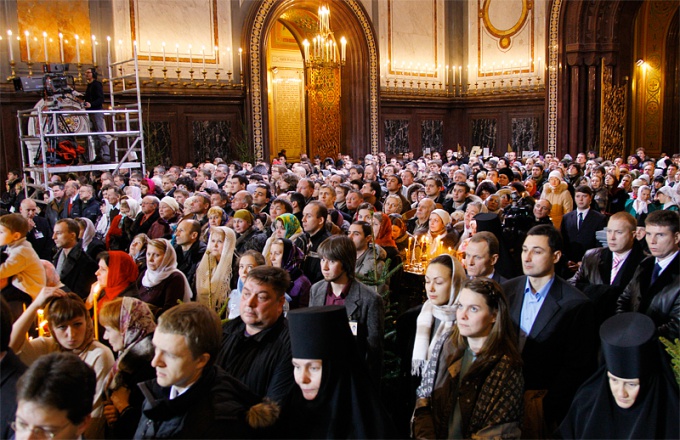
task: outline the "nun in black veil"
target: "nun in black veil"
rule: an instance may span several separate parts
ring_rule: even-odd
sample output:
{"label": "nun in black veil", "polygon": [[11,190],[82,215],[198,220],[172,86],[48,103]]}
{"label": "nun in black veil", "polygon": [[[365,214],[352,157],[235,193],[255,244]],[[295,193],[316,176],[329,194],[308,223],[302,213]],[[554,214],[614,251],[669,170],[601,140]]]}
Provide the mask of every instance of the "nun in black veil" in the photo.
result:
{"label": "nun in black veil", "polygon": [[637,313],[623,313],[610,318],[600,327],[600,335],[605,365],[580,388],[575,397],[568,414],[558,430],[558,437],[569,439],[680,439],[679,424],[678,386],[673,378],[667,360],[661,351],[656,335],[656,326],[649,316]]}
{"label": "nun in black veil", "polygon": [[324,306],[291,310],[288,315],[295,380],[298,386],[294,387],[283,416],[283,430],[286,438],[348,439],[353,438],[395,438],[394,426],[383,406],[376,390],[370,381],[368,371],[364,361],[358,355],[344,306]]}

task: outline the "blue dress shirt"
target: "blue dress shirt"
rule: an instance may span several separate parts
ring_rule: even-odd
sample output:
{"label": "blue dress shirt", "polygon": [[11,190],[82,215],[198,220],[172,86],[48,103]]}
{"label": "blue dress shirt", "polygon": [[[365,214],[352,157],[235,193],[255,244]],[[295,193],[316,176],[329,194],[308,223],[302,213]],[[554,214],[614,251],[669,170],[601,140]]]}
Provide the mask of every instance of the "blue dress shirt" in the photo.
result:
{"label": "blue dress shirt", "polygon": [[527,277],[525,287],[521,313],[520,318],[520,326],[519,345],[520,353],[523,349],[527,338],[530,333],[537,316],[541,308],[545,298],[551,287],[554,281],[554,274],[549,282],[544,285],[541,289],[534,294],[531,287],[529,277]]}

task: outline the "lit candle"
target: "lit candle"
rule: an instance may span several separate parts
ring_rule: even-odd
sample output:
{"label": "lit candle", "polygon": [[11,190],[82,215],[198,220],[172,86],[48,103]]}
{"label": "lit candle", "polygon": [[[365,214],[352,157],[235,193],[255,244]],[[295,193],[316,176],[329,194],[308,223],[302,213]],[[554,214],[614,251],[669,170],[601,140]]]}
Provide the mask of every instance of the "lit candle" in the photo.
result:
{"label": "lit candle", "polygon": [[8,30],[7,33],[8,37],[7,42],[8,40],[8,45],[10,57],[10,61],[14,61],[13,55],[12,40],[12,34],[13,34],[11,30]]}
{"label": "lit candle", "polygon": [[194,69],[193,68],[192,57],[192,44],[188,45],[189,53],[189,58],[190,70]]}
{"label": "lit candle", "polygon": [[[459,65],[458,68],[459,66],[459,81],[462,86],[462,66]],[[454,74],[455,76],[455,71]]]}
{"label": "lit candle", "polygon": [[201,52],[202,54],[202,68],[205,72],[206,67],[205,52],[205,46],[202,46]]}
{"label": "lit candle", "polygon": [[38,329],[39,337],[43,337],[45,332],[44,325],[45,323],[46,325],[46,321],[44,321],[44,310],[42,309],[38,309],[37,312]]}
{"label": "lit candle", "polygon": [[176,47],[176,69],[179,70],[179,45],[177,42]]}
{"label": "lit candle", "polygon": [[80,40],[78,35],[76,33],[75,37],[76,43],[76,51],[77,63],[80,64],[80,50],[79,46]]}
{"label": "lit candle", "polygon": [[303,41],[304,55],[305,61],[309,61],[309,41],[306,39],[304,40]]}
{"label": "lit candle", "polygon": [[227,47],[227,63],[228,72],[232,72],[233,70],[233,55],[231,51],[231,47]]}
{"label": "lit candle", "polygon": [[45,64],[48,64],[49,62],[48,54],[47,37],[47,33],[45,32],[43,32],[44,50],[45,60]]}
{"label": "lit candle", "polygon": [[541,67],[542,69],[542,61],[540,56],[538,59],[537,74],[537,76],[541,77],[542,72]]}
{"label": "lit candle", "polygon": [[27,57],[27,61],[29,62],[31,61],[30,48],[30,44],[29,31],[25,31],[26,41]]}
{"label": "lit candle", "polygon": [[64,62],[64,57],[63,38],[63,33],[60,32],[58,35],[59,36],[60,52],[60,60],[63,65]]}
{"label": "lit candle", "polygon": [[92,49],[93,61],[93,65],[95,65],[97,64],[96,53],[96,36],[94,35],[92,35]]}
{"label": "lit candle", "polygon": [[149,63],[151,66],[151,44],[149,40],[147,40],[148,58]]}
{"label": "lit candle", "polygon": [[243,70],[242,53],[242,48],[239,48],[239,57],[240,71],[240,75],[243,75]]}
{"label": "lit candle", "polygon": [[111,59],[111,37],[109,36],[107,36],[107,61],[110,65]]}
{"label": "lit candle", "polygon": [[164,42],[162,42],[162,50],[163,64],[163,68],[167,67],[166,66],[166,51],[165,46],[166,48],[166,43]]}
{"label": "lit candle", "polygon": [[340,41],[341,41],[341,62],[343,62],[343,64],[346,60],[346,49],[347,41],[345,37],[343,36]]}

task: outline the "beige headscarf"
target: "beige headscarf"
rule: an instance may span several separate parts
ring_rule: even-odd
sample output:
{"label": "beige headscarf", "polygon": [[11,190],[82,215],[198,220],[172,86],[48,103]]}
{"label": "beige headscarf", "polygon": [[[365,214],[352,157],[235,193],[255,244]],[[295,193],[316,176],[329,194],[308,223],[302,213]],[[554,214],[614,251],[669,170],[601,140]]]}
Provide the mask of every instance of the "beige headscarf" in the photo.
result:
{"label": "beige headscarf", "polygon": [[230,292],[230,284],[232,273],[232,264],[234,253],[236,240],[236,236],[233,230],[227,227],[215,227],[211,229],[211,239],[218,230],[224,234],[224,244],[219,262],[210,252],[206,252],[203,257],[197,268],[196,275],[197,301],[218,312],[227,300]]}

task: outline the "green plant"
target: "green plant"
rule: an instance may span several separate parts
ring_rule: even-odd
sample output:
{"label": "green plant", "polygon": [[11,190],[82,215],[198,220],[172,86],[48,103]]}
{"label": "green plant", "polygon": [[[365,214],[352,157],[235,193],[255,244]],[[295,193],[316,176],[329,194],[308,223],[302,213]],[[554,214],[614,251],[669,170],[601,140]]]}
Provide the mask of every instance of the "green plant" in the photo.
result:
{"label": "green plant", "polygon": [[666,338],[660,336],[660,340],[665,347],[671,358],[671,365],[677,382],[680,386],[680,339],[677,338],[672,342]]}
{"label": "green plant", "polygon": [[245,122],[241,122],[241,137],[234,137],[233,143],[235,150],[235,155],[241,162],[245,162],[254,163],[254,153],[250,146],[249,133],[247,125]]}

